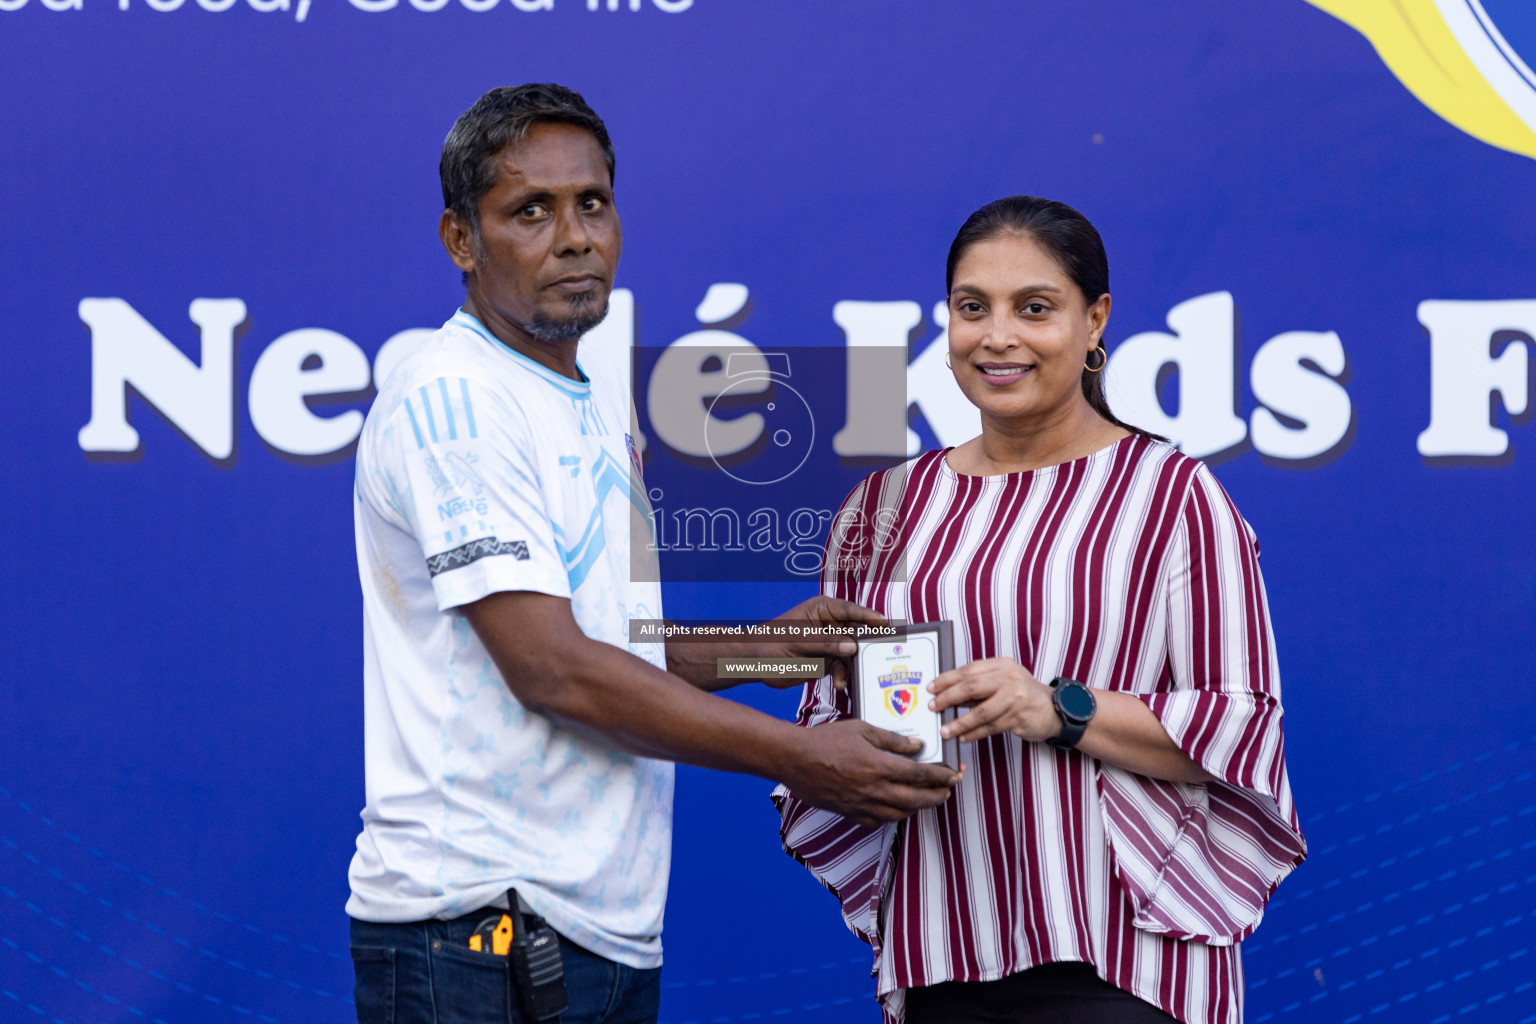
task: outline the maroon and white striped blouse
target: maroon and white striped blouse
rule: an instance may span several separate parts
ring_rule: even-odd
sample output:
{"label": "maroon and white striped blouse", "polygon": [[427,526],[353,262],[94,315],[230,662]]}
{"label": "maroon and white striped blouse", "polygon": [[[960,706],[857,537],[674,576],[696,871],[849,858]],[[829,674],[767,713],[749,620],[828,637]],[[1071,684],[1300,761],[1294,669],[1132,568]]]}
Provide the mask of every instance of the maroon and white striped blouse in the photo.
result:
{"label": "maroon and white striped blouse", "polygon": [[[1284,764],[1278,671],[1255,538],[1207,467],[1167,445],[1132,436],[1082,459],[1030,472],[984,477],[955,474],[939,451],[867,478],[849,495],[829,537],[824,592],[908,621],[954,620],[956,664],[992,657],[1013,657],[1043,682],[1060,675],[1143,699],[1179,747],[1220,781],[1206,784],[1165,783],[1005,733],[961,748],[970,770],[947,803],[896,825],[862,827],[777,789],[785,847],[838,897],[848,926],[874,947],[877,988],[888,1021],[901,1021],[905,989],[952,980],[992,980],[1050,961],[1087,961],[1106,980],[1189,1024],[1235,1024],[1242,1019],[1243,984],[1239,942],[1256,928],[1273,888],[1306,856]],[[807,687],[798,723],[812,727],[850,714],[848,699],[824,679]]]}

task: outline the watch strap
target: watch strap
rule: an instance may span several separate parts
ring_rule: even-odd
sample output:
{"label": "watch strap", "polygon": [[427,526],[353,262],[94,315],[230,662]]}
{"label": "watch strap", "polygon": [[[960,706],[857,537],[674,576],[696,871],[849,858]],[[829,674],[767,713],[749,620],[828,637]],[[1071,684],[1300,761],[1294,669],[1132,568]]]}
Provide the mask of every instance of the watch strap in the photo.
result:
{"label": "watch strap", "polygon": [[1086,731],[1087,723],[1074,723],[1062,717],[1062,729],[1059,735],[1046,740],[1047,744],[1057,749],[1064,750],[1074,749]]}

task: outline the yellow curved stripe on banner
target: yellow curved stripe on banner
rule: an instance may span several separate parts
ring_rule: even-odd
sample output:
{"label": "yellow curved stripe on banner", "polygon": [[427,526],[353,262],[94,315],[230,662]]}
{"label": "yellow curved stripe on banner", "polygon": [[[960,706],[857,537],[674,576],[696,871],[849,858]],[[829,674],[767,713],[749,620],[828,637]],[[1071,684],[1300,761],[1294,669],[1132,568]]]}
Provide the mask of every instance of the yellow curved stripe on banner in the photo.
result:
{"label": "yellow curved stripe on banner", "polygon": [[1315,6],[1344,21],[1365,35],[1389,69],[1420,101],[1445,120],[1478,139],[1505,150],[1536,158],[1536,134],[1514,113],[1482,76],[1447,26],[1433,0],[1307,0]]}

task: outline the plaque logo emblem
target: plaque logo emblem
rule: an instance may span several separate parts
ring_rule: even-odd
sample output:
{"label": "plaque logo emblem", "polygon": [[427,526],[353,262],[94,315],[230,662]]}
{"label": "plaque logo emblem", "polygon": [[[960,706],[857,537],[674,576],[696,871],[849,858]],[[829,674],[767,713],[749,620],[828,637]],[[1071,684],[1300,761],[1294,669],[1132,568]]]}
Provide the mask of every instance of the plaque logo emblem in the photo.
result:
{"label": "plaque logo emblem", "polygon": [[877,676],[877,682],[883,694],[887,709],[896,717],[905,717],[915,708],[918,700],[917,687],[922,683],[922,673],[911,670],[907,665],[899,665],[892,668],[890,672]]}

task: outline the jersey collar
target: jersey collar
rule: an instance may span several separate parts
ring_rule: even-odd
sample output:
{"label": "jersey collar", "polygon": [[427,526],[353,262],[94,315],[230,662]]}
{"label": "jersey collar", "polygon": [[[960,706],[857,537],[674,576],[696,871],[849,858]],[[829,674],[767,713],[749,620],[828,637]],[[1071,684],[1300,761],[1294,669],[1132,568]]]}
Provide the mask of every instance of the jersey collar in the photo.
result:
{"label": "jersey collar", "polygon": [[515,359],[523,366],[563,392],[574,397],[582,397],[590,394],[590,380],[578,358],[577,367],[582,379],[575,381],[553,371],[506,344],[495,336],[475,317],[460,308],[449,321],[470,330]]}

